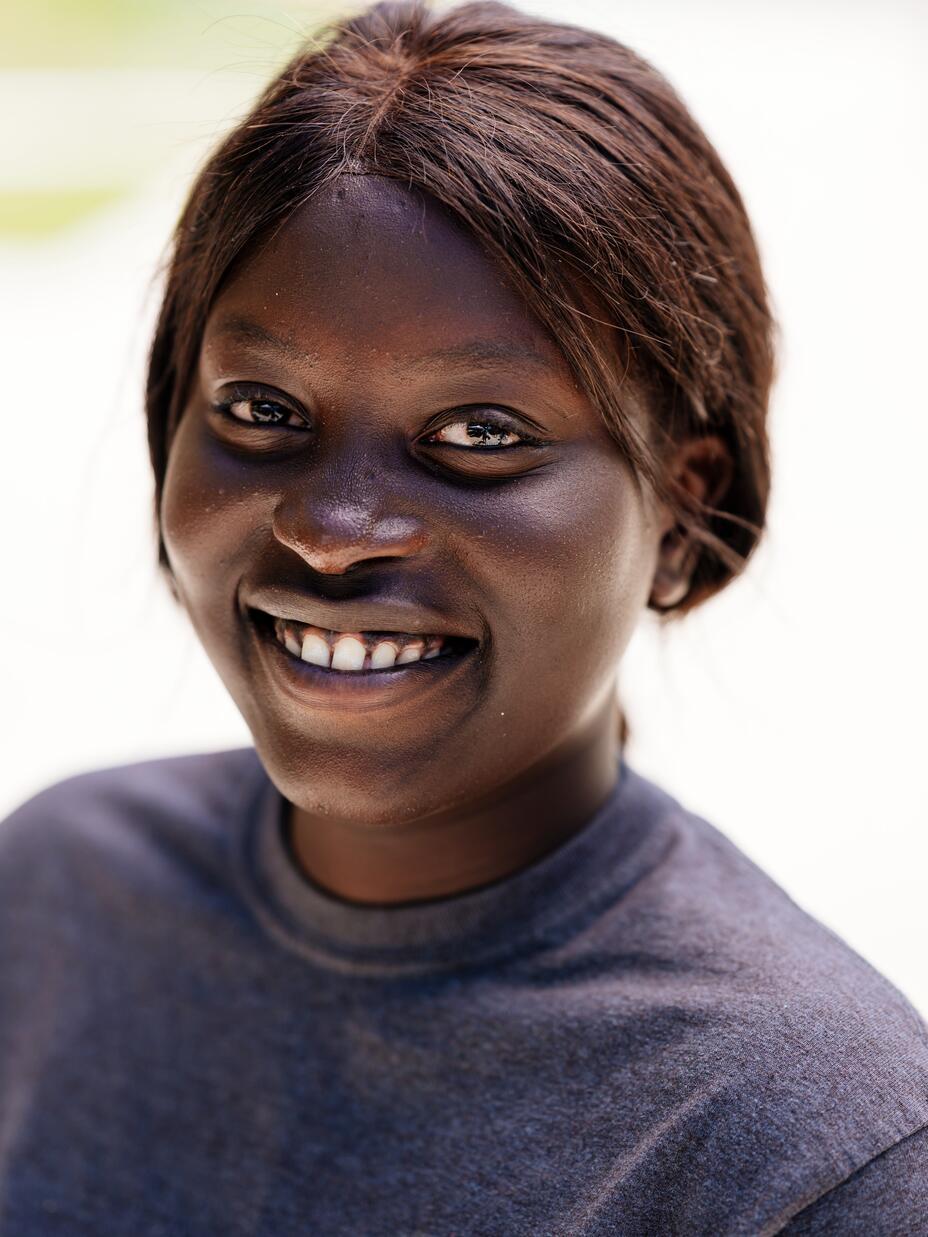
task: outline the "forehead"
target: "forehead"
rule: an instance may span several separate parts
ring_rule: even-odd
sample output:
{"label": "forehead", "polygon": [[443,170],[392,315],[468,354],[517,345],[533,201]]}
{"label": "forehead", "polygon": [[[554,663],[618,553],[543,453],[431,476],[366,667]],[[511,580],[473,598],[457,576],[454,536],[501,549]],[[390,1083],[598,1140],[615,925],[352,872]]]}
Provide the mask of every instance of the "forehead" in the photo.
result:
{"label": "forehead", "polygon": [[484,254],[473,238],[435,200],[380,176],[346,175],[331,183],[300,208],[246,260],[219,297],[208,320],[208,337],[224,325],[238,334],[260,339],[263,329],[310,355],[333,348],[369,362],[372,355],[402,363],[430,355],[436,366],[461,362],[488,366],[509,361],[555,372],[575,386],[561,351],[507,282],[504,272]]}
{"label": "forehead", "polygon": [[244,264],[218,300],[217,311],[254,319],[297,343],[308,336],[321,348],[332,343],[399,356],[457,344],[475,335],[524,352],[559,368],[565,364],[560,352],[506,282],[503,273],[436,201],[387,179],[373,176],[343,176],[326,186],[298,210]]}

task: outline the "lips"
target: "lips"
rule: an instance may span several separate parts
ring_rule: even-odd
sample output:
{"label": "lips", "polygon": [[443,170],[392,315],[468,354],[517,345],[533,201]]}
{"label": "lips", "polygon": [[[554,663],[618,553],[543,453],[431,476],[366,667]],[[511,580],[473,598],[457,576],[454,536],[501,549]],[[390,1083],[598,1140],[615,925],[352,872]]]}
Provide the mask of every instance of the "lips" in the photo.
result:
{"label": "lips", "polygon": [[293,655],[279,640],[275,628],[276,618],[270,613],[250,607],[248,613],[249,627],[256,643],[260,662],[271,679],[284,694],[300,706],[358,710],[402,706],[414,697],[417,704],[442,685],[458,683],[462,676],[480,667],[476,653],[480,643],[474,638],[450,637],[440,656],[429,659],[421,659],[383,669],[361,669],[353,673],[313,664]]}
{"label": "lips", "polygon": [[413,634],[388,631],[370,632],[326,630],[279,617],[252,608],[249,615],[264,635],[271,631],[275,639],[295,658],[320,666],[348,672],[390,668],[416,661],[467,652],[478,643],[470,638],[429,634],[424,637]]}
{"label": "lips", "polygon": [[479,634],[464,627],[448,616],[427,607],[397,600],[383,603],[327,600],[313,597],[279,586],[270,585],[253,590],[245,600],[250,609],[304,625],[337,632],[396,633],[406,635],[456,637],[479,643]]}

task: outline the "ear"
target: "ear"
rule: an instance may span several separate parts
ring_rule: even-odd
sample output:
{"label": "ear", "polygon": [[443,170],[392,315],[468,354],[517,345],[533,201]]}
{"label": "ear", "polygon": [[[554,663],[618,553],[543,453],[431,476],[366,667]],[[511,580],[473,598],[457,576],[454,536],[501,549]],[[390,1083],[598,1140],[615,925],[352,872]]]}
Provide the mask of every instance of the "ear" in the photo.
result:
{"label": "ear", "polygon": [[[709,507],[715,506],[729,489],[734,473],[734,465],[729,450],[718,435],[686,439],[675,447],[667,466],[671,487]],[[670,507],[665,504],[662,508],[662,534],[648,607],[662,611],[673,607],[687,595],[699,555],[699,547],[683,524],[679,523]]]}

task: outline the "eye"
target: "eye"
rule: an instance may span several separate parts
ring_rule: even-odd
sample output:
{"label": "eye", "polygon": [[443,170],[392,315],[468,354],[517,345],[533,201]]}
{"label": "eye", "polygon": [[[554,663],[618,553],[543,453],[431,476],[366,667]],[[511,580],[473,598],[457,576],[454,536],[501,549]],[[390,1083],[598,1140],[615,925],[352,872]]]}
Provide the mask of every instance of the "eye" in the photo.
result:
{"label": "eye", "polygon": [[506,449],[526,445],[541,445],[541,440],[520,431],[516,431],[500,420],[485,416],[469,416],[456,419],[431,432],[424,440],[427,444],[452,446],[480,450],[501,448]]}
{"label": "eye", "polygon": [[232,389],[226,397],[215,402],[212,406],[215,411],[228,418],[247,426],[267,426],[291,429],[310,429],[306,418],[282,401],[259,389],[237,387]]}

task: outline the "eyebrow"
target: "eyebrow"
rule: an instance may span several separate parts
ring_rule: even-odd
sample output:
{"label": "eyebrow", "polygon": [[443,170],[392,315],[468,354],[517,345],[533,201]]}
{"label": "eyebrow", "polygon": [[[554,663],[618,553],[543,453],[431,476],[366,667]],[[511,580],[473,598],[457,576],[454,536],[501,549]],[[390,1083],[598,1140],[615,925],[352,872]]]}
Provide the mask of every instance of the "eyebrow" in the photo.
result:
{"label": "eyebrow", "polygon": [[535,368],[553,369],[551,361],[542,354],[527,345],[489,339],[477,339],[437,349],[409,359],[411,365],[428,365],[437,362],[464,367],[493,369],[503,363],[515,362]]}
{"label": "eyebrow", "polygon": [[233,315],[220,319],[216,328],[218,334],[248,344],[256,344],[295,357],[305,359],[306,353],[300,349],[291,341],[280,336],[247,318]]}
{"label": "eyebrow", "polygon": [[[529,345],[491,339],[476,339],[436,349],[404,360],[410,366],[429,366],[437,362],[462,368],[494,369],[508,362],[551,372],[555,367],[549,359]],[[248,343],[270,348],[275,351],[305,361],[311,353],[253,321],[239,316],[232,316],[221,319],[217,326],[218,333]]]}

